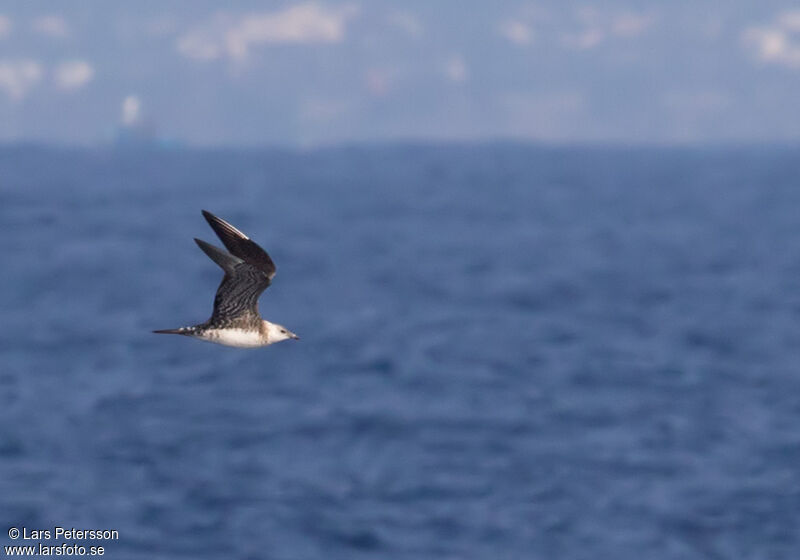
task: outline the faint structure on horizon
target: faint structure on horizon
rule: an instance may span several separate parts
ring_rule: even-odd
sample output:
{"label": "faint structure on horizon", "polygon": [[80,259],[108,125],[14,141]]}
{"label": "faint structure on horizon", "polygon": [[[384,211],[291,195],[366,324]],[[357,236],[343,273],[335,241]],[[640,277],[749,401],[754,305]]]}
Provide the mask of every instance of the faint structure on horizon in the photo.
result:
{"label": "faint structure on horizon", "polygon": [[131,94],[125,97],[122,103],[121,110],[121,119],[120,123],[116,129],[114,143],[117,147],[128,148],[135,148],[150,147],[156,144],[157,140],[156,128],[152,120],[144,116],[143,112],[141,99],[136,95]]}

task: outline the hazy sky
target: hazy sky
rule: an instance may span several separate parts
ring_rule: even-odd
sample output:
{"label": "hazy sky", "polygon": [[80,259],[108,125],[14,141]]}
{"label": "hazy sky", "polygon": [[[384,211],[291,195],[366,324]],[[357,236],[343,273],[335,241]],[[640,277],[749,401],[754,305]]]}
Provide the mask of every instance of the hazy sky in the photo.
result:
{"label": "hazy sky", "polygon": [[151,126],[163,137],[200,145],[308,144],[395,139],[459,139],[522,138],[547,141],[688,142],[800,141],[800,4],[783,0],[704,0],[575,2],[551,0],[529,2],[444,0],[273,2],[203,0],[115,2],[103,1],[44,2],[31,0],[0,3],[0,141],[24,140],[87,144],[109,141],[120,126]]}

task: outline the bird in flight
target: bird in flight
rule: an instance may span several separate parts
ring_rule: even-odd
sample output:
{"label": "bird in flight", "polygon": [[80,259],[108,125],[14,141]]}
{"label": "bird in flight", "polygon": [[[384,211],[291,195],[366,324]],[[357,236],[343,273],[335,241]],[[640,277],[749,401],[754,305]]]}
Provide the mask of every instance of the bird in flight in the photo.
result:
{"label": "bird in flight", "polygon": [[197,244],[225,273],[216,293],[212,316],[205,323],[180,328],[152,331],[161,334],[180,334],[219,344],[242,348],[266,346],[287,339],[300,339],[297,335],[280,325],[261,319],[258,308],[258,298],[269,285],[276,272],[276,267],[267,252],[232,225],[204,210],[203,215],[224,245],[227,251],[195,238]]}

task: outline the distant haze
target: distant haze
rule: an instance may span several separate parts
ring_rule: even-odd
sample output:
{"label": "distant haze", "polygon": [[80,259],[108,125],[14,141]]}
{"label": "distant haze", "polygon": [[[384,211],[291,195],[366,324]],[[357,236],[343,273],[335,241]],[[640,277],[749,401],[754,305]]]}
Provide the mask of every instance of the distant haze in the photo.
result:
{"label": "distant haze", "polygon": [[115,2],[91,1],[64,3],[32,1],[0,4],[0,142],[107,143],[129,128],[146,126],[155,138],[200,145],[306,145],[403,139],[470,140],[517,138],[549,142],[601,142],[643,143],[794,142],[800,140],[800,4],[782,0],[569,2],[367,1],[256,2],[168,1]]}

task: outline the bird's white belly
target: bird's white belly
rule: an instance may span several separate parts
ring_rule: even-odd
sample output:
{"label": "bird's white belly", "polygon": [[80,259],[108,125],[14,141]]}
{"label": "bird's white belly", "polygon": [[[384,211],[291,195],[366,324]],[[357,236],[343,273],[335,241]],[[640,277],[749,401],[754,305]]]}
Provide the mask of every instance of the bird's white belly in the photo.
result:
{"label": "bird's white belly", "polygon": [[206,331],[202,337],[205,340],[223,345],[242,348],[252,348],[267,345],[259,332],[240,329],[215,329]]}

